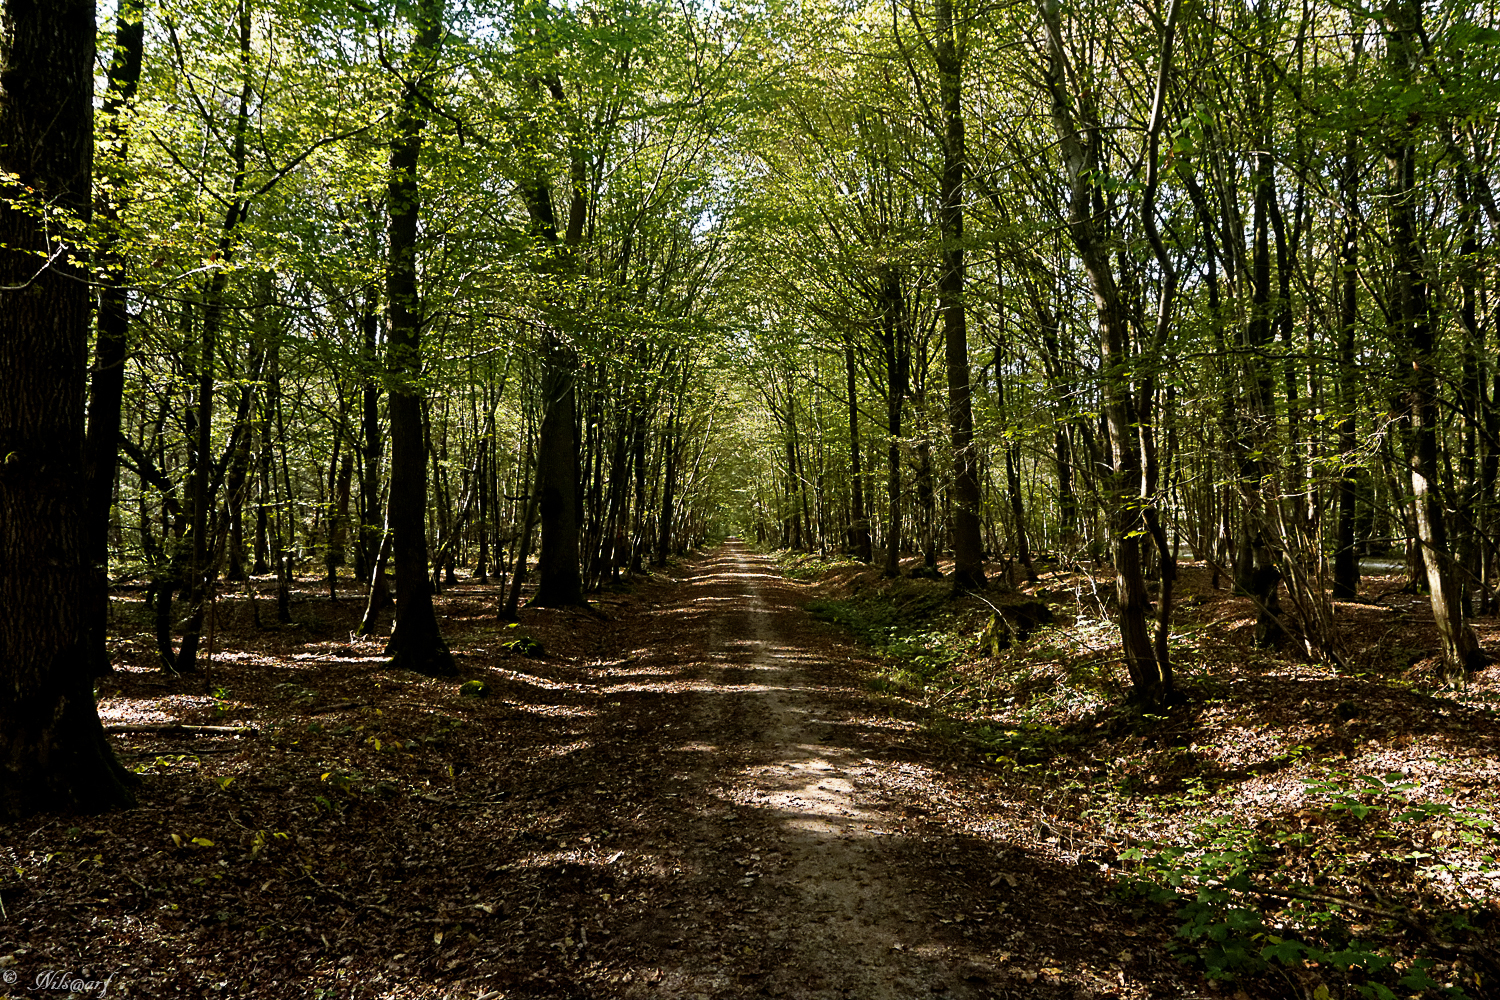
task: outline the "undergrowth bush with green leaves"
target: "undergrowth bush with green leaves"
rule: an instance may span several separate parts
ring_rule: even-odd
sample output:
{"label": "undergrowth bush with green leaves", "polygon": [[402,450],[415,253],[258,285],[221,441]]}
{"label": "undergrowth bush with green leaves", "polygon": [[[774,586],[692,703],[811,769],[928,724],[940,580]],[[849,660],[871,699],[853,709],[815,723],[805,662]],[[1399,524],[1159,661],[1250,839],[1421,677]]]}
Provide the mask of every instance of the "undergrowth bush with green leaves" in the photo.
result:
{"label": "undergrowth bush with green leaves", "polygon": [[814,616],[846,628],[885,656],[889,665],[871,683],[877,690],[907,693],[924,690],[968,655],[969,642],[952,627],[951,621],[943,621],[948,598],[943,588],[928,583],[899,581],[884,591],[842,600],[817,600],[809,602],[806,609]]}
{"label": "undergrowth bush with green leaves", "polygon": [[[1420,848],[1432,839],[1435,824],[1491,849],[1478,859],[1492,877],[1500,877],[1494,849],[1498,825],[1492,816],[1414,797],[1419,786],[1398,772],[1380,776],[1332,772],[1305,786],[1317,811],[1301,810],[1312,828],[1289,820],[1252,825],[1232,813],[1201,820],[1185,843],[1143,845],[1120,854],[1135,867],[1123,890],[1174,909],[1182,949],[1197,959],[1211,978],[1226,980],[1279,972],[1294,986],[1310,974],[1323,982],[1301,991],[1318,998],[1357,997],[1387,1000],[1420,995],[1462,998],[1485,996],[1485,983],[1500,982],[1500,956],[1493,947],[1496,919],[1481,909],[1448,901],[1415,914],[1383,893],[1410,890],[1413,879],[1454,869]],[[1469,983],[1437,981],[1432,974],[1438,958],[1465,963]]]}
{"label": "undergrowth bush with green leaves", "polygon": [[860,565],[847,558],[837,557],[825,557],[814,554],[802,553],[784,549],[772,552],[779,570],[785,577],[801,582],[813,581],[821,578],[831,570],[841,566]]}

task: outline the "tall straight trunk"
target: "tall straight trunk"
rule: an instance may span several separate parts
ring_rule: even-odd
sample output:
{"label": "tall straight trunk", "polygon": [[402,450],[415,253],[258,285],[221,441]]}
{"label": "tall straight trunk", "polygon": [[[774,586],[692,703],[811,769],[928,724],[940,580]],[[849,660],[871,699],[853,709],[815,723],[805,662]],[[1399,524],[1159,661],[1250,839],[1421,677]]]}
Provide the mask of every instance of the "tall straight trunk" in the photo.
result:
{"label": "tall straight trunk", "polygon": [[1491,602],[1484,574],[1484,539],[1480,511],[1487,498],[1480,488],[1479,440],[1487,402],[1481,365],[1484,349],[1484,335],[1479,324],[1477,259],[1479,252],[1477,225],[1478,207],[1473,196],[1473,178],[1467,162],[1460,162],[1456,186],[1461,204],[1460,215],[1463,239],[1460,251],[1462,264],[1459,270],[1461,347],[1463,370],[1461,385],[1462,441],[1461,468],[1462,484],[1456,487],[1454,513],[1458,536],[1459,561],[1462,568],[1463,613],[1467,617],[1473,613],[1473,584],[1479,584],[1481,607],[1488,608]]}
{"label": "tall straight trunk", "polygon": [[1339,366],[1338,383],[1340,415],[1336,430],[1340,461],[1336,497],[1335,550],[1332,591],[1335,599],[1349,600],[1357,596],[1360,580],[1360,572],[1356,542],[1356,451],[1358,444],[1356,434],[1357,382],[1355,369],[1358,275],[1358,239],[1357,198],[1359,138],[1351,132],[1346,142],[1340,193],[1343,218],[1340,264],[1337,275],[1338,285],[1339,326],[1337,347]]}
{"label": "tall straight trunk", "polygon": [[801,514],[795,434],[796,421],[795,400],[789,388],[783,440],[786,463],[784,522],[786,543],[790,549],[801,551],[804,547],[803,524]]}
{"label": "tall straight trunk", "polygon": [[1247,364],[1248,401],[1241,413],[1246,422],[1240,438],[1241,486],[1245,494],[1246,521],[1241,544],[1243,552],[1248,546],[1249,560],[1240,559],[1238,584],[1254,598],[1257,608],[1256,642],[1267,647],[1278,645],[1286,636],[1280,617],[1279,591],[1282,574],[1273,545],[1277,517],[1271,506],[1282,501],[1266,488],[1273,483],[1262,457],[1264,443],[1274,438],[1275,412],[1272,369],[1261,358],[1272,342],[1274,306],[1271,285],[1271,219],[1275,180],[1270,150],[1270,99],[1265,86],[1259,99],[1262,134],[1252,176],[1253,199],[1250,314],[1244,330]]}
{"label": "tall straight trunk", "polygon": [[290,603],[292,556],[295,540],[294,500],[289,469],[284,400],[280,375],[280,339],[272,339],[268,345],[268,372],[266,382],[268,428],[274,423],[274,436],[265,444],[269,452],[273,447],[280,456],[279,471],[273,461],[271,497],[275,514],[272,520],[272,548],[274,552],[276,583],[277,620],[279,624],[291,624]]}
{"label": "tall straight trunk", "polygon": [[672,527],[675,514],[675,502],[679,443],[678,438],[678,407],[674,403],[661,444],[665,452],[660,515],[654,563],[657,567],[665,566],[671,549]]}
{"label": "tall straight trunk", "polygon": [[353,448],[344,448],[339,456],[333,492],[333,501],[327,528],[327,540],[324,557],[330,600],[337,600],[337,570],[345,563],[353,470]]}
{"label": "tall straight trunk", "polygon": [[533,601],[540,607],[561,607],[583,605],[584,601],[580,567],[579,454],[577,435],[575,355],[553,332],[546,347],[547,364],[543,396],[545,408],[538,438],[538,505],[541,534],[537,591]]}
{"label": "tall straight trunk", "polygon": [[[537,442],[537,504],[542,536],[538,564],[538,586],[532,602],[545,608],[585,605],[581,567],[580,452],[578,437],[577,352],[552,322],[547,324],[543,342],[542,419]],[[573,271],[572,253],[581,237],[587,204],[578,165],[575,161],[573,195],[570,206],[569,225],[561,240],[549,182],[541,173],[522,188],[532,228],[549,256],[543,267],[559,281]]]}
{"label": "tall straight trunk", "polygon": [[257,485],[256,524],[253,563],[250,571],[252,575],[263,575],[271,572],[270,518],[274,503],[272,467],[273,456],[268,383],[267,401],[260,407],[260,417],[257,423],[258,448],[256,477]]}
{"label": "tall straight trunk", "polygon": [[416,267],[420,191],[417,177],[424,107],[422,90],[443,35],[444,0],[424,0],[413,9],[416,31],[389,156],[386,300],[386,327],[391,448],[389,511],[388,515],[395,566],[396,620],[385,650],[394,666],[433,676],[450,676],[458,671],[436,620],[428,574],[428,554],[425,524],[427,490],[421,386],[421,320]]}
{"label": "tall straight trunk", "polygon": [[952,539],[955,564],[953,583],[955,591],[981,590],[985,585],[980,517],[981,494],[974,447],[966,316],[963,200],[966,165],[965,131],[962,110],[963,63],[966,45],[966,29],[954,21],[952,0],[936,0],[937,39],[935,50],[944,125],[939,218],[943,247],[937,297],[943,320],[948,397],[948,413],[954,465]]}
{"label": "tall straight trunk", "polygon": [[144,0],[122,0],[117,4],[115,45],[102,112],[106,120],[105,137],[108,144],[99,159],[100,173],[114,182],[99,200],[98,214],[108,225],[100,247],[96,279],[100,285],[94,364],[89,383],[87,438],[87,520],[97,575],[93,597],[104,606],[96,621],[99,626],[90,644],[95,657],[94,671],[102,676],[112,670],[105,644],[105,624],[108,612],[108,527],[118,465],[117,447],[125,380],[129,324],[127,279],[118,226],[128,198],[128,185],[120,182],[120,169],[128,160],[128,137],[118,120],[136,93],[142,65],[144,29]]}
{"label": "tall straight trunk", "polygon": [[865,506],[863,474],[861,458],[859,418],[854,347],[851,338],[844,345],[847,403],[850,439],[851,501],[849,536],[849,548],[854,557],[861,562],[868,563],[872,558],[872,549],[870,525]]}
{"label": "tall straight trunk", "polygon": [[9,3],[0,21],[0,179],[0,214],[0,520],[0,714],[0,820],[47,810],[93,812],[132,804],[136,778],[117,763],[101,726],[93,694],[106,602],[101,598],[90,514],[85,427],[85,388],[90,315],[88,274],[57,241],[58,221],[90,222],[93,125],[94,4],[61,2]]}
{"label": "tall straight trunk", "polygon": [[[1440,479],[1439,454],[1439,386],[1437,332],[1431,313],[1422,250],[1416,233],[1417,197],[1415,143],[1404,120],[1394,125],[1394,134],[1388,138],[1387,161],[1390,178],[1389,201],[1397,343],[1406,363],[1405,405],[1411,440],[1408,458],[1416,530],[1435,623],[1442,649],[1444,678],[1455,681],[1487,662],[1472,629],[1464,620],[1456,567],[1451,554]],[[1385,10],[1388,62],[1397,80],[1410,80],[1421,57],[1417,39],[1421,26],[1421,9],[1415,0],[1390,0]]]}
{"label": "tall straight trunk", "polygon": [[1087,141],[1074,119],[1067,87],[1068,73],[1057,0],[1044,0],[1043,12],[1048,36],[1046,75],[1053,122],[1071,188],[1067,229],[1094,294],[1102,380],[1103,416],[1111,465],[1106,471],[1108,508],[1114,552],[1122,650],[1132,682],[1132,698],[1147,706],[1163,705],[1175,696],[1170,662],[1158,659],[1151,628],[1151,610],[1142,563],[1142,542],[1148,531],[1141,500],[1142,472],[1135,408],[1130,389],[1132,360],[1126,337],[1126,322],[1106,245],[1097,231],[1092,204],[1099,163],[1097,146],[1099,130],[1091,124]]}
{"label": "tall straight trunk", "polygon": [[376,551],[382,543],[384,518],[381,500],[380,463],[384,447],[380,416],[381,380],[379,376],[377,355],[380,323],[378,287],[372,282],[367,290],[362,318],[361,370],[360,527],[355,571],[362,579],[369,579],[372,572]]}
{"label": "tall straight trunk", "polygon": [[632,469],[634,477],[634,524],[629,533],[629,572],[635,575],[644,571],[645,539],[647,535],[647,418],[645,404],[641,400],[632,410]]}
{"label": "tall straight trunk", "polygon": [[887,481],[888,519],[883,576],[896,577],[900,575],[900,559],[902,543],[901,496],[901,457],[902,411],[908,388],[909,358],[909,341],[906,335],[905,306],[899,277],[888,269],[881,277],[879,316],[887,377],[886,395],[887,409]]}
{"label": "tall straight trunk", "polygon": [[487,583],[489,575],[489,538],[490,508],[490,436],[493,432],[493,427],[486,427],[487,434],[482,435],[478,443],[475,474],[477,478],[478,521],[477,526],[477,543],[478,547],[474,577],[479,583]]}

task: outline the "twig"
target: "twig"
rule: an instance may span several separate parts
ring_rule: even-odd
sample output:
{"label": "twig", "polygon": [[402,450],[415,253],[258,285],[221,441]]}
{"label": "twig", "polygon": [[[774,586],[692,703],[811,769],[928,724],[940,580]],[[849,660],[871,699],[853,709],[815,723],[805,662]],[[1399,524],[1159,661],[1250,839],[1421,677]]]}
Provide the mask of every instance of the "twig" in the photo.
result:
{"label": "twig", "polygon": [[310,710],[303,714],[312,715],[320,715],[354,708],[365,707],[370,702],[352,701],[333,704],[320,708]]}
{"label": "twig", "polygon": [[259,730],[248,726],[221,726],[189,725],[176,722],[155,724],[114,724],[103,727],[107,733],[147,733],[156,734],[197,733],[256,734]]}

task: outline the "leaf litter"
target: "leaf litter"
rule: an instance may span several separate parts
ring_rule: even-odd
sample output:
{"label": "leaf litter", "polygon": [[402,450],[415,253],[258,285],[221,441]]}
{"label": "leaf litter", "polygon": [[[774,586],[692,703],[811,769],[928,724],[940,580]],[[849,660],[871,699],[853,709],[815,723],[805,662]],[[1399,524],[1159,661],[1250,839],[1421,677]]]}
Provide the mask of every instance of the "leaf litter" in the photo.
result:
{"label": "leaf litter", "polygon": [[[626,998],[1199,997],[1236,995],[1180,959],[1170,913],[1118,895],[1119,861],[1088,814],[1087,792],[1023,792],[1016,772],[935,731],[928,705],[870,690],[878,657],[801,610],[814,588],[778,576],[769,560],[732,544],[574,611],[523,610],[521,629],[546,652],[528,659],[507,646],[487,585],[464,582],[436,598],[463,676],[440,682],[386,670],[378,642],[349,638],[358,603],[321,601],[308,580],[290,628],[254,629],[249,608],[223,598],[217,610],[221,650],[202,676],[174,677],[153,670],[140,644],[117,651],[118,672],[99,684],[105,722],[172,721],[205,728],[192,734],[131,732],[112,737],[123,760],[144,775],[140,809],[98,817],[50,817],[0,828],[0,967],[29,977],[51,968],[111,981],[110,995],[152,997]],[[1144,807],[1127,839],[1170,832],[1171,816]],[[115,601],[117,628],[146,620],[128,594]],[[483,680],[486,696],[460,695],[461,682]],[[1268,812],[1279,793],[1265,774]],[[1279,994],[1246,980],[1257,997]],[[1199,720],[1205,746],[1215,729]]]}

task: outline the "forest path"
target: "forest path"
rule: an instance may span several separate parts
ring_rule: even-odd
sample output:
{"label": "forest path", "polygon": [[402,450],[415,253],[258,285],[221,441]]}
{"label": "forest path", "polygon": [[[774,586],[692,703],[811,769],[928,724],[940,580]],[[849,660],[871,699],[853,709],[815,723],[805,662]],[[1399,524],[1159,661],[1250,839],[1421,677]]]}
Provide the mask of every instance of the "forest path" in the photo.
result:
{"label": "forest path", "polygon": [[[851,710],[826,662],[827,644],[805,642],[809,624],[796,596],[766,559],[731,541],[686,580],[673,604],[657,611],[664,626],[656,643],[641,652],[638,666],[675,668],[678,676],[660,687],[675,745],[667,754],[679,757],[666,827],[677,833],[668,850],[685,875],[694,906],[652,932],[655,938],[678,943],[687,961],[663,971],[657,993],[714,996],[744,992],[812,998],[849,996],[878,1000],[937,995],[984,996],[973,987],[992,978],[990,970],[967,957],[961,933],[936,933],[956,914],[939,906],[941,887],[910,862],[917,844],[904,831],[906,818],[928,810],[901,787],[922,778],[922,767],[860,753],[860,731],[871,723]],[[713,918],[715,901],[728,911]],[[926,844],[931,854],[949,845]]]}
{"label": "forest path", "polygon": [[970,833],[976,813],[951,762],[913,720],[892,716],[903,707],[869,694],[862,683],[859,649],[805,613],[806,590],[781,578],[769,560],[733,541],[691,565],[687,578],[657,593],[663,600],[632,623],[630,654],[599,673],[600,693],[613,710],[601,713],[596,731],[637,807],[621,836],[619,865],[648,881],[632,880],[636,905],[600,913],[598,926],[608,945],[595,951],[607,988],[589,995],[711,998],[770,995],[814,1000],[1148,995],[1128,989],[1107,966],[1064,977],[1055,955],[1078,949],[1103,901],[1099,886],[1069,885],[1062,897],[1041,883],[1054,867],[1024,850]]}

